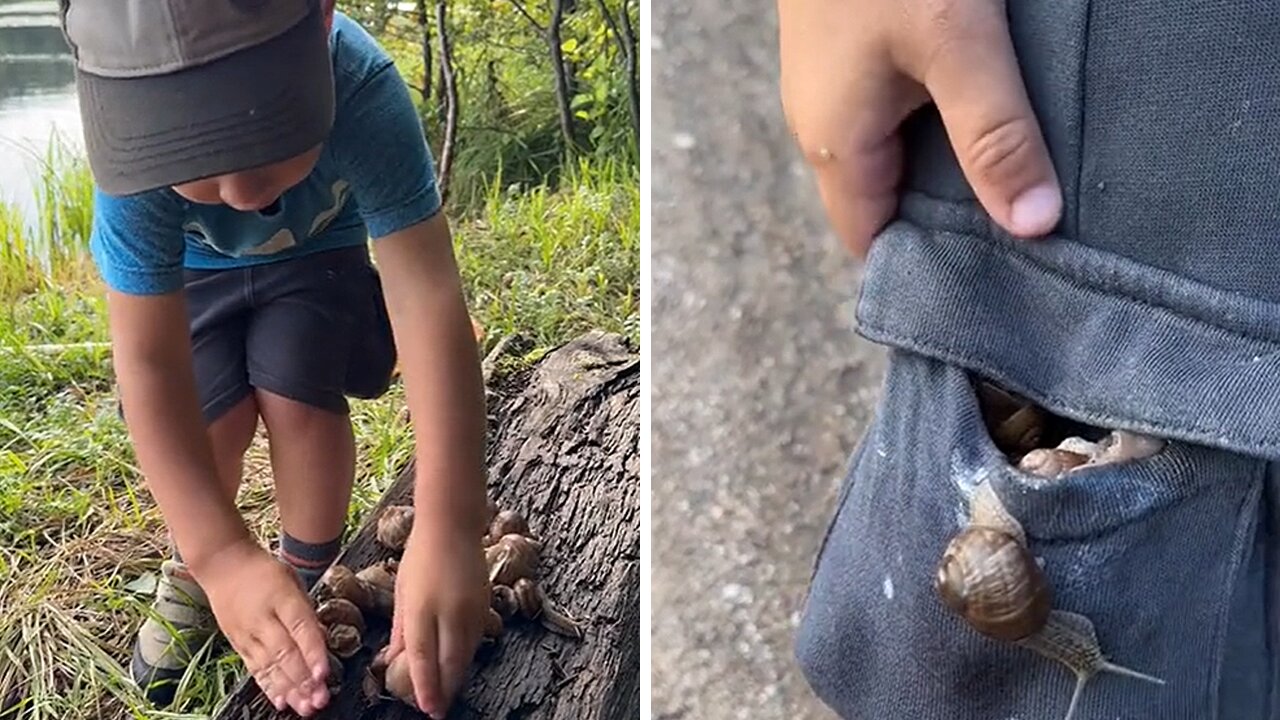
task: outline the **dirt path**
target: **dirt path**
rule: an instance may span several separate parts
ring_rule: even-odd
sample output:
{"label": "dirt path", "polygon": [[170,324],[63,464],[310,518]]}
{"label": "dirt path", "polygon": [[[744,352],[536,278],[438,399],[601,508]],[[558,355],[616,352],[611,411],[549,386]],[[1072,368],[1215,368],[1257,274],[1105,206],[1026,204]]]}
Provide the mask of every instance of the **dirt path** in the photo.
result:
{"label": "dirt path", "polygon": [[852,335],[851,315],[857,272],[822,222],[810,178],[791,147],[777,100],[774,3],[762,0],[733,3],[693,0],[653,4],[653,265],[652,317],[654,717],[669,719],[790,718],[798,720],[832,717],[812,696],[791,660],[794,625],[816,548],[828,520],[847,457],[866,422],[882,373],[881,352]]}

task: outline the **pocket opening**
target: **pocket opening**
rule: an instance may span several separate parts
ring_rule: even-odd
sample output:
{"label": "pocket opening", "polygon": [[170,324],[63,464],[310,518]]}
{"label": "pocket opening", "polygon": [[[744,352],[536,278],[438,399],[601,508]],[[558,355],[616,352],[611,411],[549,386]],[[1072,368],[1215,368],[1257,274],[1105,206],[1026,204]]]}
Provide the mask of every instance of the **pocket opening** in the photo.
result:
{"label": "pocket opening", "polygon": [[[974,437],[957,439],[971,444],[984,473],[1008,508],[1019,519],[1028,535],[1043,540],[1075,540],[1099,535],[1139,521],[1149,515],[1198,493],[1217,482],[1230,482],[1233,478],[1202,472],[1207,465],[1201,458],[1207,454],[1223,455],[1218,451],[1161,437],[1164,445],[1155,453],[1137,459],[1080,467],[1057,476],[1040,476],[1019,467],[990,428],[992,419],[983,410],[983,384],[990,382],[966,372],[967,382],[958,410]],[[1062,418],[1043,408],[1037,408],[1050,419],[1051,431],[1041,438],[1054,439],[1069,434],[1096,439],[1112,431]]]}

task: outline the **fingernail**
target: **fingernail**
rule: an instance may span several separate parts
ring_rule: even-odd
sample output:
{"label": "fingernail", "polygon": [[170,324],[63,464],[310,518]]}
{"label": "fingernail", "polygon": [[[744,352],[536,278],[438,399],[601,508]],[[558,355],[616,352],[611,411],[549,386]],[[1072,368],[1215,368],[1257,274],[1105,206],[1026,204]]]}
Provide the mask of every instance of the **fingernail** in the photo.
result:
{"label": "fingernail", "polygon": [[1062,206],[1062,196],[1056,186],[1046,183],[1032,188],[1024,192],[1013,201],[1011,209],[1012,232],[1021,236],[1036,236],[1045,234],[1052,230],[1058,219]]}

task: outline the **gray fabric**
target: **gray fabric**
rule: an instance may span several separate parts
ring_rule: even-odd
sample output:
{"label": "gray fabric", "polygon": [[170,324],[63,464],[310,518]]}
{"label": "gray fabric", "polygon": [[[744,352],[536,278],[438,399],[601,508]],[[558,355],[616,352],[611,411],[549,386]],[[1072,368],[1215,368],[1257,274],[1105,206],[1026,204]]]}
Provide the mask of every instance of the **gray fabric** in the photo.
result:
{"label": "gray fabric", "polygon": [[1086,685],[1075,720],[1154,718],[1181,720],[1272,718],[1275,677],[1267,645],[1280,621],[1275,614],[1277,566],[1272,532],[1278,475],[1264,460],[1176,441],[1153,457],[1126,464],[1093,468],[1050,482],[1028,477],[1009,465],[987,436],[968,373],[947,363],[895,350],[876,419],[856,454],[806,602],[797,644],[799,662],[817,693],[844,717],[884,720],[989,720],[997,718],[1062,718],[1076,679],[1066,668],[1029,651],[980,636],[941,603],[932,585],[944,546],[967,519],[967,495],[986,480],[1025,529],[1032,552],[1042,560],[1055,594],[1055,607],[1085,615],[1094,623],[1103,650],[1111,661],[1166,680],[1162,686],[1102,673]]}
{"label": "gray fabric", "polygon": [[377,273],[370,263],[366,246],[327,251],[284,262],[227,270],[186,272],[186,288],[197,386],[206,422],[211,423],[257,388],[339,414],[348,412],[347,396],[372,397],[386,390],[397,356]]}
{"label": "gray fabric", "polygon": [[[1280,542],[1280,215],[1275,210],[1280,162],[1280,28],[1273,5],[1249,1],[1010,2],[1010,26],[1028,88],[1065,192],[1064,220],[1048,239],[1024,243],[1007,237],[976,204],[933,109],[919,112],[907,125],[905,188],[897,219],[877,237],[867,262],[856,314],[859,333],[894,350],[879,415],[857,452],[815,573],[798,636],[797,657],[817,693],[844,717],[883,720],[983,720],[1063,717],[1074,679],[1068,671],[1026,651],[986,640],[946,611],[930,585],[942,548],[959,526],[964,483],[986,475],[1024,524],[1065,608],[1089,616],[1113,661],[1168,680],[1163,688],[1104,674],[1088,684],[1075,720],[1154,718],[1198,720],[1280,720]],[[1058,486],[1035,487],[997,455],[976,415],[969,374],[994,380],[1058,414],[1097,426],[1133,430],[1172,439],[1168,451],[1132,465],[1094,470]]]}
{"label": "gray fabric", "polygon": [[303,0],[169,0],[159,3],[154,0],[61,0],[65,33],[80,70],[106,77],[141,77],[188,69],[223,57],[233,52],[260,44],[289,30],[308,14],[311,2]]}
{"label": "gray fabric", "polygon": [[[335,111],[333,70],[322,11],[317,0],[309,0],[310,14],[282,34],[206,63],[194,64],[194,60],[241,46],[255,36],[228,32],[227,22],[237,4],[224,0],[208,4],[221,7],[215,18],[189,13],[181,29],[163,21],[164,15],[148,6],[150,21],[128,31],[146,29],[149,35],[115,47],[100,41],[92,45],[101,54],[111,54],[111,67],[154,62],[155,48],[168,48],[184,39],[199,38],[196,57],[187,57],[182,69],[163,68],[153,74],[125,77],[97,75],[82,63],[76,70],[76,83],[89,163],[97,185],[109,195],[128,195],[270,164],[298,155],[322,143],[331,128]],[[88,13],[97,21],[98,0],[70,0],[64,25],[74,46],[77,14]],[[279,4],[281,13],[297,8],[297,0]],[[273,18],[272,26],[293,15],[287,13]],[[84,39],[108,37],[79,32]]]}

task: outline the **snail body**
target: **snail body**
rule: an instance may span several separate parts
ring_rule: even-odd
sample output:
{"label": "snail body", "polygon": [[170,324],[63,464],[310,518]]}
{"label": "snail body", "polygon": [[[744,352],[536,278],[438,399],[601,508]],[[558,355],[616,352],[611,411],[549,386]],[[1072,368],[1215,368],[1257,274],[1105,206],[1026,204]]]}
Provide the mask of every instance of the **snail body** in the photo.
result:
{"label": "snail body", "polygon": [[1102,652],[1092,622],[1085,616],[1053,608],[1053,596],[1048,580],[1028,548],[1025,533],[987,481],[973,492],[969,524],[947,544],[937,570],[934,587],[944,604],[982,635],[1019,645],[1062,664],[1076,674],[1077,682],[1064,720],[1072,720],[1084,688],[1090,678],[1102,671],[1164,685],[1161,679],[1109,662]]}

